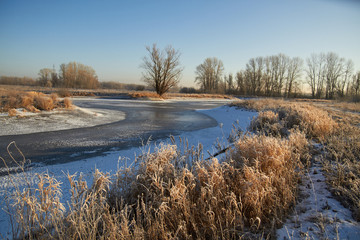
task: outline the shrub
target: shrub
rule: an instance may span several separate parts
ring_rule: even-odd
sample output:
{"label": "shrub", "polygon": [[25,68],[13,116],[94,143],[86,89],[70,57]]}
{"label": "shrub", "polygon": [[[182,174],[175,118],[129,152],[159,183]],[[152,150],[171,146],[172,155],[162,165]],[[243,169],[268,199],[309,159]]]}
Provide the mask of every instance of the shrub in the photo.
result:
{"label": "shrub", "polygon": [[34,105],[37,109],[41,110],[45,110],[47,111],[51,110],[55,107],[53,102],[52,98],[39,95],[41,96],[36,96],[34,99]]}
{"label": "shrub", "polygon": [[72,101],[68,98],[64,98],[63,103],[64,101],[64,107],[67,108],[72,108]]}
{"label": "shrub", "polygon": [[279,135],[283,135],[285,134],[281,134],[281,130],[282,126],[279,122],[279,118],[278,114],[272,111],[264,111],[259,113],[257,117],[254,117],[250,123],[249,129],[254,132],[261,132],[267,135],[275,136]]}
{"label": "shrub", "polygon": [[261,111],[257,117],[252,120],[249,129],[253,131],[261,132],[267,135],[280,136],[288,136],[291,129],[298,129],[306,133],[307,137],[314,138],[322,140],[329,136],[334,132],[338,125],[329,115],[326,111],[308,104],[299,104],[277,100],[273,101],[270,101],[270,105],[266,105],[266,102],[262,100],[250,100],[237,103],[234,105],[254,109],[269,109]]}
{"label": "shrub", "polygon": [[21,99],[22,103],[21,103],[23,107],[27,108],[33,105],[34,101],[34,100],[31,96],[25,95],[26,96],[22,96]]}

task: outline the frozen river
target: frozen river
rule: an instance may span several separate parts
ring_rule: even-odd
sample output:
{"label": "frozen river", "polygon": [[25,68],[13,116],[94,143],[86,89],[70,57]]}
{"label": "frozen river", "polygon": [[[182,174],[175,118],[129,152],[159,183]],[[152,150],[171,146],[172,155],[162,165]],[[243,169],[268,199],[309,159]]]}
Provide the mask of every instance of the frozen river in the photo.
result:
{"label": "frozen river", "polygon": [[[105,152],[112,151],[117,151],[140,146],[149,139],[156,140],[189,131],[193,131],[216,126],[218,122],[211,117],[195,110],[216,108],[229,102],[225,100],[183,100],[149,101],[116,99],[80,98],[72,100],[74,104],[80,108],[83,114],[75,113],[59,113],[39,116],[34,120],[34,116],[11,120],[2,124],[0,140],[0,155],[9,161],[6,148],[10,142],[15,141],[17,145],[25,155],[32,163],[53,164],[74,161],[101,155]],[[87,123],[92,127],[86,127]],[[16,154],[15,149],[11,151]]]}

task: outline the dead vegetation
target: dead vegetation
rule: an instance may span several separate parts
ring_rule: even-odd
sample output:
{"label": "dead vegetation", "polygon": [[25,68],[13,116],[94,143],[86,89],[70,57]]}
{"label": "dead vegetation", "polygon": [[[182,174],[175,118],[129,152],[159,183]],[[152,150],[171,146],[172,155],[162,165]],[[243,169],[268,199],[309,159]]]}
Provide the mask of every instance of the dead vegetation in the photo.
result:
{"label": "dead vegetation", "polygon": [[219,94],[199,94],[191,93],[187,94],[183,93],[165,93],[165,94],[161,96],[154,92],[144,91],[140,91],[142,92],[130,92],[128,93],[130,97],[135,98],[154,99],[154,100],[161,99],[183,98],[207,98],[226,99],[232,99],[232,96]]}
{"label": "dead vegetation", "polygon": [[59,201],[60,183],[47,174],[39,174],[36,186],[30,184],[24,189],[17,189],[11,197],[12,201],[9,211],[13,220],[14,238],[100,239],[116,238],[134,239],[214,239],[259,238],[264,235],[270,237],[288,211],[295,203],[298,179],[302,169],[301,154],[307,147],[305,136],[299,132],[292,132],[286,140],[262,135],[246,135],[238,139],[228,158],[221,161],[215,158],[208,161],[203,161],[201,147],[180,149],[176,144],[161,145],[152,153],[146,152],[136,160],[136,164],[129,168],[123,168],[113,177],[95,170],[93,184],[89,188],[82,177],[68,176],[71,186],[71,200],[68,211],[64,211],[64,204]]}
{"label": "dead vegetation", "polygon": [[331,137],[326,140],[326,152],[327,154],[323,164],[328,183],[332,186],[331,190],[334,195],[341,203],[352,211],[354,218],[358,221],[360,221],[360,132],[359,127],[342,124]]}
{"label": "dead vegetation", "polygon": [[262,133],[271,136],[287,136],[290,129],[298,129],[306,134],[307,137],[320,143],[324,149],[322,153],[323,167],[330,190],[341,203],[352,211],[354,219],[360,222],[360,144],[359,113],[349,112],[343,112],[344,109],[350,111],[358,111],[359,104],[351,103],[333,103],[332,101],[309,103],[302,102],[301,104],[290,101],[268,99],[264,100],[256,100],[240,101],[232,105],[253,109],[260,110],[258,117],[253,119],[249,127],[251,131]]}
{"label": "dead vegetation", "polygon": [[298,129],[306,134],[308,138],[314,138],[320,140],[322,140],[334,132],[338,125],[329,115],[328,112],[309,104],[304,103],[300,104],[288,101],[272,99],[264,99],[260,100],[246,100],[235,102],[231,105],[234,106],[255,110],[260,112],[257,118],[253,119],[250,125],[250,130],[263,132],[267,135],[278,135],[283,136],[288,135],[290,129]]}
{"label": "dead vegetation", "polygon": [[359,183],[360,175],[359,154],[360,133],[358,127],[351,127],[335,122],[327,112],[309,104],[296,104],[278,100],[266,101],[242,101],[235,106],[266,110],[252,120],[249,129],[256,134],[239,135],[224,159],[203,160],[202,146],[188,147],[184,144],[161,144],[152,152],[145,152],[137,158],[132,166],[120,169],[114,176],[95,170],[93,184],[89,187],[81,176],[68,176],[71,186],[71,198],[67,212],[59,199],[61,184],[47,174],[40,174],[36,186],[28,183],[28,187],[16,190],[9,198],[8,210],[12,219],[14,238],[39,239],[53,238],[58,239],[241,239],[275,238],[274,232],[296,203],[298,195],[298,184],[305,168],[311,165],[311,141],[316,141],[326,146],[324,168],[334,193],[354,212],[354,216],[359,220]]}
{"label": "dead vegetation", "polygon": [[53,93],[49,95],[43,94],[44,93],[30,91],[30,92],[17,91],[7,90],[0,90],[0,112],[8,112],[10,116],[16,116],[17,112],[16,109],[21,108],[25,109],[23,111],[37,112],[42,111],[48,111],[52,110],[56,108],[71,108],[72,106],[71,100],[67,98],[60,100],[57,94]]}

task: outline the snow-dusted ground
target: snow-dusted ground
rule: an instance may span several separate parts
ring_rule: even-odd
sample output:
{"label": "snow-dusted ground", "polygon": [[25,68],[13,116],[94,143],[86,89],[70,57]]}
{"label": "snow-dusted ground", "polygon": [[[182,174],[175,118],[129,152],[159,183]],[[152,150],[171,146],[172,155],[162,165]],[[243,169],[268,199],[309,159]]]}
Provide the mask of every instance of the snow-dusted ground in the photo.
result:
{"label": "snow-dusted ground", "polygon": [[17,109],[17,117],[9,117],[7,113],[0,113],[0,136],[26,134],[39,132],[63,130],[78,128],[88,127],[120,121],[126,118],[124,112],[106,109],[96,109],[75,107],[75,109],[71,110],[62,109],[50,111],[44,111],[37,113],[27,112],[23,112],[23,109]]}
{"label": "snow-dusted ground", "polygon": [[282,228],[277,231],[278,239],[356,239],[360,239],[360,224],[353,219],[350,211],[342,206],[337,200],[332,197],[327,185],[319,162],[315,160],[315,162],[306,175],[302,179],[302,183],[300,186],[300,201],[296,206],[293,214],[289,216]]}

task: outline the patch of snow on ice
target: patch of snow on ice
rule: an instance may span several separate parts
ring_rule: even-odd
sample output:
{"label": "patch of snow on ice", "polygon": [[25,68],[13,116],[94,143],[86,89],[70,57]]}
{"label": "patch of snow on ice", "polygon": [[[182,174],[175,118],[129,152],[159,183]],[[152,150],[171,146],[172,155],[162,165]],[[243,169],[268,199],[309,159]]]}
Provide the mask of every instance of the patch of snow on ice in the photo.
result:
{"label": "patch of snow on ice", "polygon": [[125,119],[125,114],[124,112],[106,109],[95,109],[75,107],[75,110],[62,110],[44,111],[37,113],[26,112],[18,111],[19,117],[9,117],[8,115],[0,116],[0,122],[2,122],[0,126],[0,136],[11,135],[27,134],[31,133],[53,131],[87,127],[92,127],[97,125],[110,123],[123,120]]}

